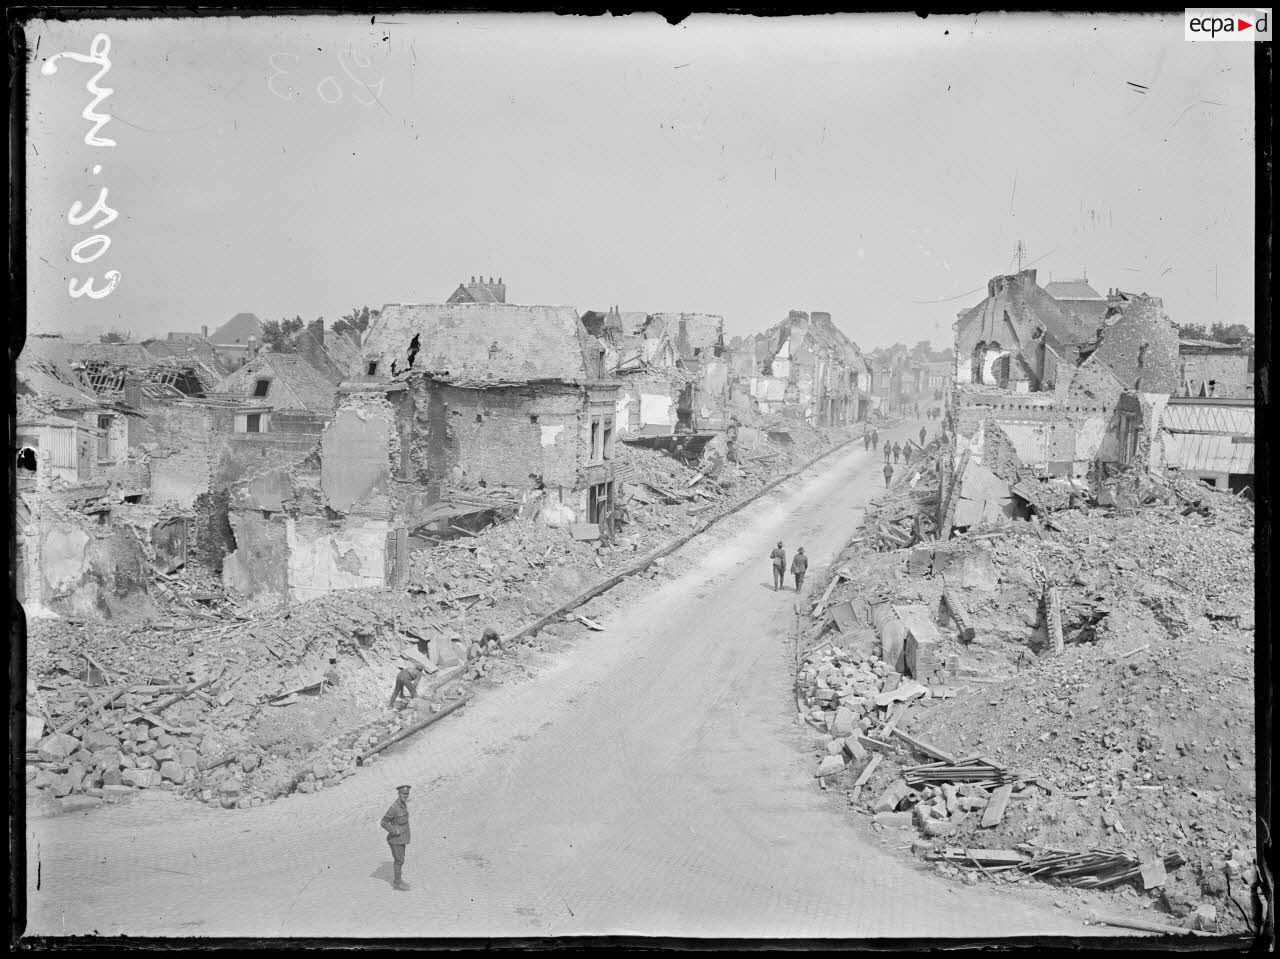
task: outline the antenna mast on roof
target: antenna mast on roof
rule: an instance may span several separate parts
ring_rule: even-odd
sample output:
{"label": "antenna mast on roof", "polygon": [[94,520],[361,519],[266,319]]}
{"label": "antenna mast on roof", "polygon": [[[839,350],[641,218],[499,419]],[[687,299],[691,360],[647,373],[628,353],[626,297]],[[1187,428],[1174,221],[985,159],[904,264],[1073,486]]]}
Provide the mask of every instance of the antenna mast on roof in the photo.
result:
{"label": "antenna mast on roof", "polygon": [[1021,272],[1022,268],[1022,264],[1027,252],[1022,240],[1018,240],[1015,253],[1018,271]]}

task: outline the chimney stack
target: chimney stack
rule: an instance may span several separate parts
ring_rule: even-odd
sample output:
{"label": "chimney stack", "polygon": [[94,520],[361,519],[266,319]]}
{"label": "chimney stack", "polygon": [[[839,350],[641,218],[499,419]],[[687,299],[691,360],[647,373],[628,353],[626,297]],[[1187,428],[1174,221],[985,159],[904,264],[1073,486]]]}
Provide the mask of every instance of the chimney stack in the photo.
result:
{"label": "chimney stack", "polygon": [[476,281],[476,277],[472,274],[470,281],[471,285],[475,285]]}
{"label": "chimney stack", "polygon": [[[123,385],[124,403],[136,410],[141,410],[142,402],[142,382],[140,377],[131,374],[126,377]],[[141,441],[138,418],[133,416],[126,416],[127,436],[127,445],[132,448]]]}
{"label": "chimney stack", "polygon": [[207,325],[201,325],[201,333],[202,339],[208,340],[208,329]]}
{"label": "chimney stack", "polygon": [[256,355],[257,349],[257,341],[255,336],[251,335],[248,338],[247,358],[250,359]]}

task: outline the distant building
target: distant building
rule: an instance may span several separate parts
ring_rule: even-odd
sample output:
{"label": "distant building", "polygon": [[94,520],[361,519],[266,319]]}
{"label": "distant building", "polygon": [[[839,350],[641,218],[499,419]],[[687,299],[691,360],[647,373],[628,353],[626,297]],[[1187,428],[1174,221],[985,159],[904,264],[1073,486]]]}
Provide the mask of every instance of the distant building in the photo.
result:
{"label": "distant building", "polygon": [[402,468],[435,502],[451,488],[515,489],[538,500],[542,513],[610,527],[615,497],[613,463],[619,383],[604,371],[604,346],[586,331],[573,307],[459,303],[387,305],[369,328],[362,344],[362,357],[351,371],[371,393],[381,390],[396,402]]}
{"label": "distant building", "polygon": [[504,304],[506,300],[506,288],[501,276],[495,283],[493,277],[485,278],[472,276],[470,282],[466,284],[461,284],[447,300],[448,304],[474,303],[481,304]]}
{"label": "distant building", "polygon": [[1252,349],[1241,344],[1195,339],[1180,339],[1179,344],[1181,395],[1193,397],[1252,397],[1254,393],[1251,364]]}
{"label": "distant building", "polygon": [[252,313],[239,313],[215,330],[208,339],[230,369],[235,369],[244,365],[254,354],[262,342],[262,322]]}

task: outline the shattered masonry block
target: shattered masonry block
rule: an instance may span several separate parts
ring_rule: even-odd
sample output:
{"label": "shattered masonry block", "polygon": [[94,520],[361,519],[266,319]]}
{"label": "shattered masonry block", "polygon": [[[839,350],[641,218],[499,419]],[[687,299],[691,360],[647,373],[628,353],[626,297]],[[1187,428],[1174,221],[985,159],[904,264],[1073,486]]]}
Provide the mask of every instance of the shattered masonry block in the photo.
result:
{"label": "shattered masonry block", "polygon": [[910,791],[905,782],[901,780],[896,780],[887,787],[873,806],[873,811],[878,813],[883,812],[891,812],[895,810],[900,802],[905,798]]}

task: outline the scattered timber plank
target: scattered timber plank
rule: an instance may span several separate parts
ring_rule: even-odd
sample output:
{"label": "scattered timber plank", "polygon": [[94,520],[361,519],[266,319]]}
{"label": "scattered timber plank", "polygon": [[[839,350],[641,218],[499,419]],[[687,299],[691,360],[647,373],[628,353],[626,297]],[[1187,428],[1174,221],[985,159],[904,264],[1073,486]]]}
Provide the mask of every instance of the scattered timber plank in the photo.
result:
{"label": "scattered timber plank", "polygon": [[988,802],[983,814],[981,824],[982,828],[990,828],[999,824],[1002,820],[1013,788],[1011,784],[997,787]]}
{"label": "scattered timber plank", "polygon": [[866,748],[874,750],[878,752],[887,754],[892,753],[893,747],[888,743],[860,734],[857,737],[858,742]]}
{"label": "scattered timber plank", "polygon": [[854,788],[860,788],[868,781],[873,772],[881,761],[883,757],[880,753],[875,753],[859,775],[854,784]]}
{"label": "scattered timber plank", "polygon": [[913,748],[924,754],[951,765],[957,764],[955,759],[941,750],[921,740],[915,738],[895,728],[893,734]]}
{"label": "scattered timber plank", "polygon": [[1090,919],[1091,923],[1173,935],[1207,936],[1212,934],[1199,931],[1137,919],[1114,917],[1105,917],[1095,913],[1090,913]]}
{"label": "scattered timber plank", "polygon": [[576,620],[594,631],[604,631],[605,627],[584,615],[576,613],[571,613],[570,618]]}
{"label": "scattered timber plank", "polygon": [[899,722],[905,715],[911,705],[910,700],[901,704],[884,728],[878,731],[880,738],[886,740],[894,733]]}
{"label": "scattered timber plank", "polygon": [[226,670],[225,666],[217,674],[211,675],[201,682],[190,686],[179,692],[153,705],[152,710],[156,713],[160,712],[194,692],[201,690],[215,682]]}
{"label": "scattered timber plank", "polygon": [[478,534],[474,532],[452,524],[448,527],[452,530],[470,537],[474,538],[478,536]]}
{"label": "scattered timber plank", "polygon": [[103,710],[130,691],[131,687],[125,686],[111,693],[96,701],[91,701],[89,706],[53,731],[56,734],[64,734],[84,723],[89,721]]}

